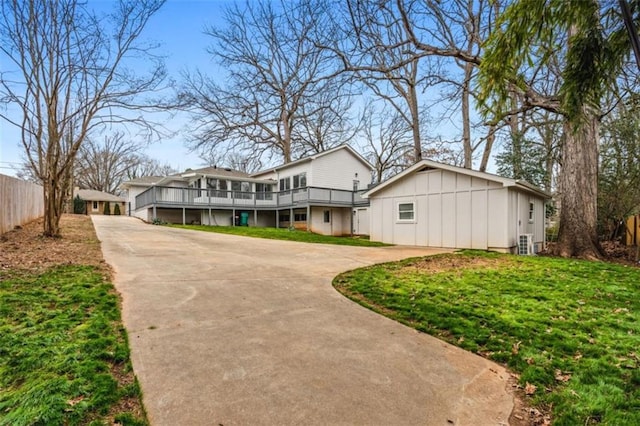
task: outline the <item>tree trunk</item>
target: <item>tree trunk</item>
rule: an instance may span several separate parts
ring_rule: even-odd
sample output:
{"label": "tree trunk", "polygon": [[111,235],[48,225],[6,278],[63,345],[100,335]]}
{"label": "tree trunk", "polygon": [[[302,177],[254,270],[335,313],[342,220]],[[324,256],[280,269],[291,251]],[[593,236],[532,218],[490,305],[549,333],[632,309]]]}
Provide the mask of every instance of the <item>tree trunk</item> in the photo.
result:
{"label": "tree trunk", "polygon": [[464,157],[464,168],[468,169],[472,169],[473,151],[471,137],[470,106],[470,84],[474,67],[473,63],[467,62],[464,67],[465,79],[462,86],[462,92],[461,107],[463,131],[462,137],[463,141]]}
{"label": "tree trunk", "polygon": [[602,257],[597,234],[597,195],[599,120],[595,112],[585,109],[579,123],[566,121],[563,128],[565,136],[562,148],[562,165],[559,178],[560,202],[560,221],[558,241],[553,251],[555,255],[566,257],[575,257],[594,260]]}
{"label": "tree trunk", "polygon": [[45,210],[44,223],[44,236],[49,237],[60,237],[60,229],[59,225],[61,214],[59,207],[59,199],[61,196],[60,192],[57,187],[57,183],[54,178],[50,178],[45,181],[43,186]]}
{"label": "tree trunk", "polygon": [[408,101],[412,120],[411,125],[413,140],[414,162],[416,163],[422,160],[422,148],[421,141],[420,122],[418,102],[416,87],[413,83],[408,89]]}
{"label": "tree trunk", "polygon": [[496,125],[491,125],[488,132],[483,153],[483,156],[479,167],[479,171],[486,172],[492,149],[495,139]]}

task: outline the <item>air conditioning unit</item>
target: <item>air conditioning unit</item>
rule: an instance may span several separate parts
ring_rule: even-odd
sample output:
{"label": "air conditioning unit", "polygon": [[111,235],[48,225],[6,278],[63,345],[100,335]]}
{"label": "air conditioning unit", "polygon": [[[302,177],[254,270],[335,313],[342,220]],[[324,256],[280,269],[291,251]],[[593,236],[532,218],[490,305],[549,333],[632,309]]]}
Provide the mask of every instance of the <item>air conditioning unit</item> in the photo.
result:
{"label": "air conditioning unit", "polygon": [[518,247],[518,255],[535,255],[535,246],[533,242],[533,234],[522,234],[519,236]]}

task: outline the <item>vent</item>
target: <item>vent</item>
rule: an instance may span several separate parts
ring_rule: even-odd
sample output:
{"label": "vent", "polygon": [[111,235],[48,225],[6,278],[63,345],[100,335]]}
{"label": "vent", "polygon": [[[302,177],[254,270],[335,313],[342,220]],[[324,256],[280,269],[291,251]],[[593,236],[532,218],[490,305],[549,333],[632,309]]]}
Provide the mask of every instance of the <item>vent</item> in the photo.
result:
{"label": "vent", "polygon": [[535,248],[533,242],[533,234],[523,234],[519,236],[518,253],[520,255],[531,255],[535,254]]}

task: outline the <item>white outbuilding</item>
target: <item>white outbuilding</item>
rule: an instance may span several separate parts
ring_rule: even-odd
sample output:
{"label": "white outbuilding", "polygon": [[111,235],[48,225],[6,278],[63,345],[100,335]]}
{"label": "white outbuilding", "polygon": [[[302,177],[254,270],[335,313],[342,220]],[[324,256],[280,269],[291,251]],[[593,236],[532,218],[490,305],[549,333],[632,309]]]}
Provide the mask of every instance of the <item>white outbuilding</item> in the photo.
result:
{"label": "white outbuilding", "polygon": [[551,197],[547,193],[524,181],[511,179],[427,160],[423,160],[369,190],[362,196],[370,199],[370,240],[395,244],[461,249],[465,248],[480,249],[526,254],[533,254],[545,246],[545,201]]}

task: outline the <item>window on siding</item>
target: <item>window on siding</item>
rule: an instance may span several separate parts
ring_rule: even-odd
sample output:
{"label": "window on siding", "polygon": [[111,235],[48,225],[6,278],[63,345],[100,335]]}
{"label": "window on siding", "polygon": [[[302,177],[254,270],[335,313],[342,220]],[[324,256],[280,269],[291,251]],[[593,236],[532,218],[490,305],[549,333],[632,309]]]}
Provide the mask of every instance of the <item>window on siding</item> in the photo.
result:
{"label": "window on siding", "polygon": [[331,212],[330,210],[326,210],[322,213],[324,213],[324,223],[330,223],[331,221]]}
{"label": "window on siding", "polygon": [[529,205],[529,223],[533,223],[534,222],[535,212],[535,207],[533,202],[530,202]]}
{"label": "window on siding", "polygon": [[251,189],[251,183],[249,182],[231,181],[231,188],[233,192],[233,198],[238,199],[252,199],[252,194],[250,193]]}
{"label": "window on siding", "polygon": [[307,219],[307,214],[305,213],[295,213],[294,216],[294,220],[295,222],[306,221]]}
{"label": "window on siding", "polygon": [[256,183],[256,199],[259,200],[272,200],[272,185],[270,184],[260,183]]}
{"label": "window on siding", "polygon": [[291,189],[290,180],[289,176],[288,178],[284,178],[280,179],[279,184],[280,191],[286,191]]}
{"label": "window on siding", "polygon": [[92,205],[92,209],[93,211],[97,211],[98,209],[98,201],[93,201]]}
{"label": "window on siding", "polygon": [[303,188],[307,186],[306,177],[306,173],[300,173],[302,174],[294,175],[293,178],[293,187],[294,189]]}
{"label": "window on siding", "polygon": [[413,221],[414,219],[414,204],[415,203],[412,202],[408,203],[399,203],[398,206],[398,220],[401,221]]}

